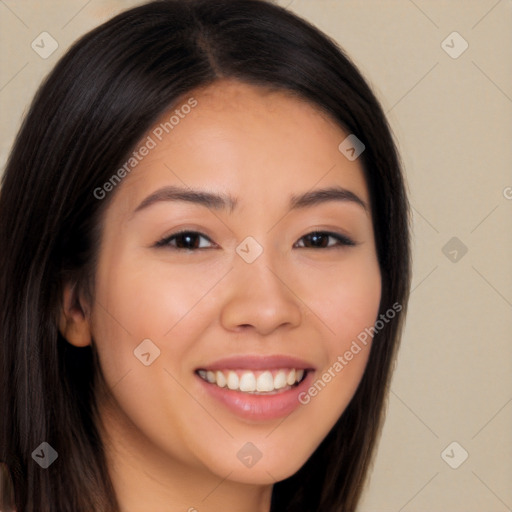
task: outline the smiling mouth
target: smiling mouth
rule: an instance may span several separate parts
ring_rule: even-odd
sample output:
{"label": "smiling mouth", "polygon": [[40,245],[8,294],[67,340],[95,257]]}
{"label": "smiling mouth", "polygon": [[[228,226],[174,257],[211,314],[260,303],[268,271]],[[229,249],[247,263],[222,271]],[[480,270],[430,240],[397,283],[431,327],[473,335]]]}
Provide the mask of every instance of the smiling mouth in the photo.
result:
{"label": "smiling mouth", "polygon": [[235,391],[258,395],[268,395],[281,393],[289,390],[299,385],[305,378],[309,370],[292,368],[280,368],[282,369],[255,371],[243,369],[231,370],[217,370],[215,371],[203,369],[196,370],[196,374],[205,381],[220,388],[225,388]]}

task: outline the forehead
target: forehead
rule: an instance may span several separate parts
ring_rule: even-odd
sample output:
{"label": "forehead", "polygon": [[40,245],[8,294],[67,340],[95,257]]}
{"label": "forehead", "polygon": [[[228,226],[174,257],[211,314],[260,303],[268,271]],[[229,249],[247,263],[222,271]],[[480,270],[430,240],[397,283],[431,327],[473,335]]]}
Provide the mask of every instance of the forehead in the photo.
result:
{"label": "forehead", "polygon": [[303,193],[316,185],[327,186],[344,186],[369,203],[362,168],[359,161],[350,161],[339,151],[338,146],[348,135],[341,127],[317,107],[286,92],[270,90],[229,80],[218,82],[185,95],[170,109],[163,114],[137,146],[150,148],[123,181],[121,194],[128,208],[136,208],[137,204],[158,187],[169,185],[207,189],[214,192],[227,193],[243,201],[250,200],[262,203],[284,202],[284,197]]}

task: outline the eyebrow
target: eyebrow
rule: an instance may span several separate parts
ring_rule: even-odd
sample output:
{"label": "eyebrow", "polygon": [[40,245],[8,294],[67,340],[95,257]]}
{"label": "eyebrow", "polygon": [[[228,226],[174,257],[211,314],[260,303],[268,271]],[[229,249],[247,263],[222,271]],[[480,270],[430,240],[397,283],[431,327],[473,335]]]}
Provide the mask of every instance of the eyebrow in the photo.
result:
{"label": "eyebrow", "polygon": [[[217,210],[227,210],[231,212],[237,207],[238,199],[228,194],[215,193],[174,186],[167,186],[153,192],[142,201],[134,211],[134,214],[157,203],[167,201],[179,201],[188,202],[204,206],[210,209]],[[290,196],[289,209],[294,210],[307,208],[330,201],[347,202],[356,204],[360,206],[368,213],[368,205],[358,196],[350,190],[337,186],[309,191],[303,194]]]}

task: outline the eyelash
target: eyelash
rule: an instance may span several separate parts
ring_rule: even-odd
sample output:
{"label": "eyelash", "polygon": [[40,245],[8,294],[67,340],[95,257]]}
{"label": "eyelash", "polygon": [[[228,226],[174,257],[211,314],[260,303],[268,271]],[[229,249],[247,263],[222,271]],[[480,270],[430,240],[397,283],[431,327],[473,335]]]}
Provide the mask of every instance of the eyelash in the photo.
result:
{"label": "eyelash", "polygon": [[[210,242],[213,243],[210,238],[201,232],[190,230],[182,230],[164,238],[156,243],[154,247],[164,247],[179,251],[188,251],[190,252],[200,250],[211,249],[211,247],[185,248],[180,248],[173,246],[170,242],[183,235],[198,235],[206,239]],[[326,247],[300,247],[298,248],[315,249],[333,249],[345,247],[349,247],[357,245],[354,241],[344,235],[338,233],[327,231],[312,231],[299,239],[299,241],[312,235],[321,235],[336,239],[337,243],[333,245],[329,245]]]}

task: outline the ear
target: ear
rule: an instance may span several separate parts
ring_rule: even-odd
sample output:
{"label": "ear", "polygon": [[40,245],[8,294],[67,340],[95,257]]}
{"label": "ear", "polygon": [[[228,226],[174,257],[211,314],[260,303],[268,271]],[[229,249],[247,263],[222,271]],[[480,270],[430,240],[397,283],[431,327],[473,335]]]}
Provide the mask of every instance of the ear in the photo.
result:
{"label": "ear", "polygon": [[90,345],[92,340],[89,316],[85,301],[81,301],[78,293],[76,284],[65,283],[62,293],[62,305],[60,313],[59,326],[59,330],[63,337],[71,344],[78,347],[84,347]]}

